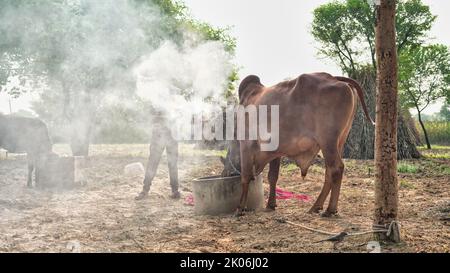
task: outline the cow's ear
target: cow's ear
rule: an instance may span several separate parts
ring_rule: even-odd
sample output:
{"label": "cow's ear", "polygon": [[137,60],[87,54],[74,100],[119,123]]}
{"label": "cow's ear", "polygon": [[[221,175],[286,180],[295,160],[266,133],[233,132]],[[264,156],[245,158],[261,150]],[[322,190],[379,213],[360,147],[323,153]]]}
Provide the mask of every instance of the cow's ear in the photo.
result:
{"label": "cow's ear", "polygon": [[224,166],[225,164],[225,158],[222,156],[220,156],[220,161],[221,161]]}

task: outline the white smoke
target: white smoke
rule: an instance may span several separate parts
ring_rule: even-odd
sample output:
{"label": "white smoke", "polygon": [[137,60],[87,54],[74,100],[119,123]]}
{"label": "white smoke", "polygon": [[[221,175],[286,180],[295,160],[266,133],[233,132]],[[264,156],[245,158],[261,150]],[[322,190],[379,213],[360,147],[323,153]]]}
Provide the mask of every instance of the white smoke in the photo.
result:
{"label": "white smoke", "polygon": [[[139,108],[139,104],[144,100],[152,105],[154,109],[164,113],[172,120],[180,120],[177,116],[185,116],[189,112],[204,112],[211,108],[211,104],[224,101],[223,95],[228,86],[228,80],[233,68],[231,57],[221,42],[202,40],[201,34],[182,25],[176,29],[171,29],[174,19],[164,14],[153,1],[118,0],[114,1],[79,0],[63,0],[59,1],[44,1],[38,4],[23,2],[19,5],[10,4],[0,5],[0,33],[5,44],[15,45],[24,56],[31,52],[30,64],[22,64],[30,82],[37,82],[36,72],[45,79],[38,99],[33,104],[33,108],[40,117],[50,125],[55,124],[51,131],[57,132],[63,139],[84,138],[89,137],[93,121],[105,126],[116,121],[113,116],[105,114],[108,109],[119,107],[132,112]],[[11,53],[0,54],[0,65],[6,57],[17,56]],[[144,123],[149,120],[138,116]],[[143,127],[150,127],[146,122]]]}
{"label": "white smoke", "polygon": [[156,110],[164,113],[169,120],[179,119],[194,114],[209,112],[224,103],[224,93],[227,89],[228,77],[233,69],[230,56],[226,51],[222,43],[215,41],[208,41],[195,45],[187,41],[180,47],[170,41],[166,41],[160,47],[144,58],[134,71],[137,79],[137,92],[138,96],[150,102]]}

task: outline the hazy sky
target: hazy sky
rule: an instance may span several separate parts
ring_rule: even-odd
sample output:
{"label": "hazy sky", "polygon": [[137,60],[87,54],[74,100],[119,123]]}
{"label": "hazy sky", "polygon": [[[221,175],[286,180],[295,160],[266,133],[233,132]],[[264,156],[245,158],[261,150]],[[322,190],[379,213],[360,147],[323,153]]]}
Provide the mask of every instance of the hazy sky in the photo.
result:
{"label": "hazy sky", "polygon": [[[221,27],[232,26],[231,34],[237,38],[236,63],[242,66],[241,77],[251,74],[259,75],[263,83],[270,85],[289,77],[296,76],[302,73],[324,71],[334,74],[341,74],[340,69],[329,60],[321,59],[317,56],[316,46],[310,33],[313,9],[323,3],[330,2],[329,0],[184,0],[194,17]],[[423,0],[424,4],[431,5],[432,13],[439,16],[432,30],[432,37],[436,38],[435,42],[450,45],[450,1],[442,0]],[[12,101],[13,111],[20,109],[25,109],[29,107],[30,96]],[[0,95],[0,111],[9,113],[8,99],[7,95]],[[438,111],[440,106],[438,105],[428,111]]]}
{"label": "hazy sky", "polygon": [[[324,71],[334,74],[341,74],[340,69],[332,62],[317,56],[316,44],[311,34],[310,34],[313,10],[320,5],[332,1],[328,0],[184,0],[194,17],[201,19],[221,27],[232,26],[232,33],[237,39],[237,63],[243,66],[241,75],[255,74],[259,76],[263,82],[269,85],[277,82],[287,77],[309,72]],[[423,0],[424,4],[431,5],[432,13],[438,15],[437,21],[433,28],[432,36],[437,37],[436,41],[450,46],[450,33],[449,29],[450,23],[450,1],[440,0]]]}
{"label": "hazy sky", "polygon": [[[232,33],[237,39],[237,51],[236,62],[242,66],[241,78],[249,74],[255,74],[259,76],[264,84],[269,85],[276,83],[288,77],[296,76],[303,73],[322,71],[337,75],[342,73],[338,67],[331,61],[317,56],[317,45],[310,33],[313,11],[317,6],[332,1],[328,0],[184,0],[193,15],[198,18],[220,27],[232,26]],[[432,30],[431,37],[435,38],[434,42],[442,43],[450,46],[450,1],[444,0],[422,0],[425,4],[429,5],[433,14],[439,15]],[[439,111],[442,104],[436,104],[429,107],[425,112],[430,113]]]}

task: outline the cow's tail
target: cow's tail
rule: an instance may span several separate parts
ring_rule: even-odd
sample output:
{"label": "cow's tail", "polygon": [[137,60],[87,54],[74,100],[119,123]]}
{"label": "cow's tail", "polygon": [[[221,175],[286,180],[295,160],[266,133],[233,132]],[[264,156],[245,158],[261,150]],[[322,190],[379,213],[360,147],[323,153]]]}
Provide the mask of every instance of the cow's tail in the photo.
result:
{"label": "cow's tail", "polygon": [[340,81],[345,82],[349,84],[354,88],[355,88],[358,94],[363,110],[367,119],[374,125],[375,125],[375,123],[370,116],[365,102],[364,97],[363,91],[359,83],[351,78],[343,77],[336,76],[335,78]]}

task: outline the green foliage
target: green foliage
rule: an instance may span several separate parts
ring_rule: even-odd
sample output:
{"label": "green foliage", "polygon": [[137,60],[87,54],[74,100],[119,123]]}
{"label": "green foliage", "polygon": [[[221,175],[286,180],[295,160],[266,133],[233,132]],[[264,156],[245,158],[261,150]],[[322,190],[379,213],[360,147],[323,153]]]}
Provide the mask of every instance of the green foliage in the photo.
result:
{"label": "green foliage", "polygon": [[[14,0],[0,0],[0,92],[7,92],[16,97],[30,90],[40,90],[40,100],[33,104],[34,111],[53,128],[64,131],[61,127],[78,119],[83,121],[79,128],[102,117],[115,116],[117,124],[110,123],[115,119],[110,119],[99,127],[99,138],[109,142],[123,141],[123,134],[115,134],[114,139],[106,139],[107,134],[117,132],[128,132],[130,141],[142,139],[142,131],[124,126],[128,122],[134,126],[139,117],[105,101],[112,96],[128,98],[135,92],[135,80],[132,72],[133,68],[142,56],[159,47],[163,41],[169,40],[180,46],[184,43],[187,33],[196,39],[199,43],[206,40],[220,41],[232,56],[236,45],[235,39],[228,34],[228,29],[215,28],[209,24],[192,19],[184,2],[173,0],[127,0],[110,3],[101,1],[41,0],[18,1]],[[231,93],[237,80],[237,67],[229,76],[227,95],[232,97]],[[11,88],[6,89],[7,83],[13,79],[19,82]],[[124,117],[111,112],[111,108],[119,111]],[[87,133],[90,128],[83,128]]]}
{"label": "green foliage", "polygon": [[415,188],[413,184],[410,182],[406,180],[402,179],[400,181],[400,188],[403,189],[413,189]]}
{"label": "green foliage", "polygon": [[399,87],[400,101],[403,108],[409,108],[414,107],[417,111],[419,123],[422,129],[427,148],[431,148],[431,143],[442,143],[442,138],[447,130],[439,128],[440,126],[433,125],[430,132],[428,125],[423,123],[422,112],[431,104],[442,98],[450,99],[450,52],[447,46],[441,45],[431,45],[427,46],[421,46],[409,47],[400,54],[400,60],[401,68],[399,71]]}
{"label": "green foliage", "polygon": [[400,173],[407,173],[414,174],[419,172],[419,168],[417,166],[410,164],[404,163],[400,163],[397,168],[397,171]]}
{"label": "green foliage", "polygon": [[135,0],[133,1],[139,2],[143,2],[150,1],[157,5],[161,10],[163,14],[164,14],[170,17],[178,19],[185,18],[186,16],[187,8],[184,3],[174,0]]}
{"label": "green foliage", "polygon": [[[428,33],[436,19],[428,6],[423,4],[421,0],[397,0],[396,28],[397,48],[399,55],[400,104],[404,110],[414,106],[420,114],[430,104],[441,98],[449,100],[449,73],[450,65],[448,48],[441,45],[422,46],[428,37]],[[369,4],[369,1],[357,0],[336,1],[319,6],[314,12],[314,19],[312,25],[312,34],[316,41],[320,44],[319,53],[323,56],[330,58],[336,62],[344,72],[354,78],[357,72],[368,67],[375,73],[377,67],[375,49],[375,37],[376,7]],[[422,125],[422,130],[426,130]]]}
{"label": "green foliage", "polygon": [[236,53],[235,52],[236,44],[236,39],[228,34],[230,28],[213,28],[210,24],[196,20],[192,19],[188,19],[186,22],[186,27],[189,29],[199,33],[204,40],[221,41],[224,45],[226,50],[232,54]]}
{"label": "green foliage", "polygon": [[288,174],[296,171],[300,169],[299,168],[296,164],[292,163],[288,163],[290,164],[284,165],[282,166],[282,170],[283,172]]}
{"label": "green foliage", "polygon": [[[199,36],[200,40],[212,40],[221,42],[232,55],[236,46],[235,39],[228,34],[228,29],[215,28],[206,23],[192,19],[187,8],[181,1],[167,0],[129,0],[125,1],[135,9],[130,9],[121,2],[113,5],[104,5],[95,1],[91,2],[87,1],[76,2],[65,0],[20,1],[3,0],[0,9],[0,86],[4,88],[11,77],[20,77],[21,82],[20,86],[25,87],[25,82],[49,84],[62,83],[65,88],[102,90],[106,88],[103,83],[121,82],[130,83],[128,70],[141,55],[149,51],[142,47],[155,48],[165,39],[181,44],[187,30]],[[8,92],[14,95],[19,95],[29,88],[17,88]],[[103,52],[88,52],[93,46],[99,47]],[[102,63],[101,56],[109,54],[104,60],[113,61],[109,63]],[[230,75],[230,84],[234,85],[235,77]],[[101,7],[93,11],[96,4]],[[92,62],[98,57],[99,63]],[[124,10],[130,14],[120,14]],[[135,28],[125,28],[135,24]],[[139,29],[143,29],[145,33],[139,33]]]}
{"label": "green foliage", "polygon": [[[424,122],[424,124],[426,128],[430,142],[430,143],[435,144],[450,144],[450,121],[426,121],[428,122]],[[422,130],[420,134],[420,135],[423,140],[424,136]],[[419,124],[416,125],[419,126]]]}
{"label": "green foliage", "polygon": [[[351,75],[361,67],[370,64],[375,70],[376,66],[375,53],[375,9],[367,1],[359,0],[353,0],[337,1],[337,0],[320,6],[314,10],[314,19],[312,25],[312,34],[317,42],[320,44],[319,52],[322,56],[330,58],[336,62],[347,74]],[[421,44],[427,38],[427,34],[436,18],[436,16],[432,15],[428,6],[424,5],[421,0],[399,0],[398,3],[396,22],[397,28],[397,47],[399,52],[402,52],[405,48]]]}
{"label": "green foliage", "polygon": [[426,109],[431,104],[442,98],[450,98],[450,52],[447,46],[441,45],[431,45],[427,46],[422,46],[410,47],[403,51],[400,57],[401,68],[399,72],[399,82],[401,101],[405,108],[409,108],[414,107],[419,113]]}
{"label": "green foliage", "polygon": [[418,147],[418,149],[422,151],[421,152],[424,157],[424,158],[429,159],[429,161],[436,159],[440,162],[443,162],[440,160],[449,160],[450,158],[450,146],[445,146],[433,145],[433,147],[430,151],[426,146]]}
{"label": "green foliage", "polygon": [[149,138],[149,131],[142,114],[146,112],[143,108],[145,106],[136,102],[134,107],[127,107],[122,104],[118,103],[105,106],[103,110],[98,114],[93,139],[93,143],[111,144],[134,143],[147,143]]}
{"label": "green foliage", "polygon": [[448,166],[442,166],[441,169],[442,174],[446,175],[450,175],[450,167]]}

